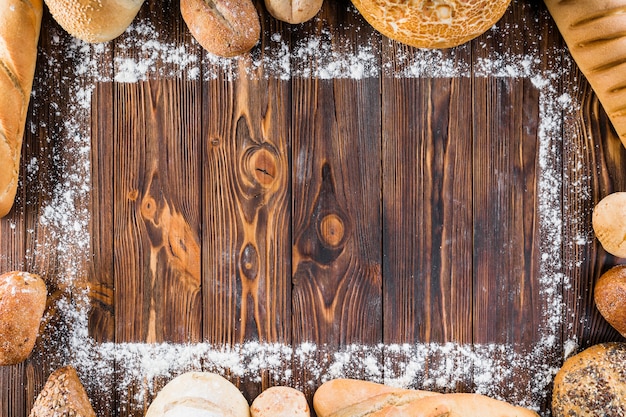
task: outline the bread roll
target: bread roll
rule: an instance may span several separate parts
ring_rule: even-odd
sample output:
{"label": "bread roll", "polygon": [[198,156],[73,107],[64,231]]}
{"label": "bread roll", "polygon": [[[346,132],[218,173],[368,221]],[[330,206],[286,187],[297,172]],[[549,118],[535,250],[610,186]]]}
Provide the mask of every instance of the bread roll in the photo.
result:
{"label": "bread roll", "polygon": [[566,43],[573,58],[593,89],[606,112],[622,142],[626,145],[626,15],[624,11],[626,7],[626,0],[605,0],[601,1],[579,0],[572,1],[554,0],[545,0],[548,9],[557,25],[562,36]]}
{"label": "bread roll", "polygon": [[14,202],[18,184],[20,162],[23,137],[37,58],[37,48],[43,11],[43,0],[0,0],[0,64],[0,142],[0,217],[3,217],[10,212]]}
{"label": "bread roll", "polygon": [[251,417],[310,417],[310,410],[307,401],[303,393],[293,388],[284,386],[271,387],[264,391],[258,396],[254,400],[250,408],[251,413]]}
{"label": "bread roll", "polygon": [[385,417],[392,416],[415,417],[451,416],[476,417],[538,417],[535,412],[478,394],[469,393],[449,394],[443,394],[426,391],[397,389],[378,384],[346,379],[336,383],[330,382],[322,385],[314,395],[314,409],[319,417]]}
{"label": "bread roll", "polygon": [[250,50],[258,41],[260,37],[260,23],[258,13],[251,0],[214,0],[210,1],[198,0],[180,0],[181,14],[191,33],[204,49],[216,55],[224,57],[231,57],[242,54]]}
{"label": "bread roll", "polygon": [[622,416],[626,415],[626,372],[624,372],[626,361],[626,343],[607,343],[593,346],[566,360],[562,367],[555,376],[552,401],[552,417],[559,417]]}
{"label": "bread roll", "polygon": [[604,198],[595,206],[592,217],[592,225],[596,236],[604,249],[609,253],[615,256],[622,258],[626,258],[626,192],[617,192],[608,195]]}
{"label": "bread roll", "polygon": [[55,417],[64,416],[97,417],[90,402],[87,394],[74,368],[67,366],[57,370],[50,375],[42,390],[37,397],[29,416],[30,417]]}
{"label": "bread roll", "polygon": [[0,275],[0,365],[12,365],[22,362],[30,355],[38,335],[42,317],[46,307],[47,291],[45,283],[39,276],[23,272],[14,271]]}
{"label": "bread roll", "polygon": [[594,299],[598,309],[607,322],[613,326],[622,336],[626,337],[626,265],[619,265],[610,269],[603,274],[596,283],[594,289]]}
{"label": "bread roll", "polygon": [[270,14],[277,19],[292,24],[298,24],[309,20],[317,14],[323,5],[323,0],[265,0],[265,5]]}
{"label": "bread roll", "polygon": [[362,15],[373,27],[384,35],[394,40],[419,48],[448,48],[462,44],[484,33],[500,19],[510,4],[510,0],[439,0],[417,1],[379,0],[351,0]]}
{"label": "bread roll", "polygon": [[128,27],[134,19],[143,3],[143,0],[44,0],[52,16],[63,29],[73,36],[86,42],[93,43],[107,42],[121,35]]}
{"label": "bread roll", "polygon": [[163,387],[149,407],[145,417],[180,417],[190,415],[221,417],[250,417],[248,401],[234,385],[224,378],[216,374],[204,372],[188,372],[175,378]]}

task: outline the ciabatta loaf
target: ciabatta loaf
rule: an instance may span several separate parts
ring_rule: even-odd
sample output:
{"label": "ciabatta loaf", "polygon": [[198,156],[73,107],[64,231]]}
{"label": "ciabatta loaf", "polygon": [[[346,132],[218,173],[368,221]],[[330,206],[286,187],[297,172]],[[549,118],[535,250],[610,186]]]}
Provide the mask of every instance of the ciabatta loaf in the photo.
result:
{"label": "ciabatta loaf", "polygon": [[43,11],[43,0],[0,0],[0,217],[4,217],[11,209],[15,199],[18,183],[21,152],[26,119],[34,76],[37,54],[37,48]]}
{"label": "ciabatta loaf", "polygon": [[477,37],[485,32],[501,18],[510,4],[510,0],[439,0],[417,1],[389,0],[351,0],[362,15],[373,27],[384,35],[396,41],[420,48],[447,48],[457,46]]}
{"label": "ciabatta loaf", "polygon": [[545,3],[570,51],[573,58],[593,89],[612,123],[622,142],[626,144],[626,0],[620,0],[545,0]]}

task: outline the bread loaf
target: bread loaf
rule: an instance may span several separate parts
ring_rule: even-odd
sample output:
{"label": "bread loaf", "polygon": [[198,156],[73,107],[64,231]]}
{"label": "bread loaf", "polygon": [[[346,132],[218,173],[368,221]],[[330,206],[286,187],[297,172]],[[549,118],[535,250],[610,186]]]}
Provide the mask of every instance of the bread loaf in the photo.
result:
{"label": "bread loaf", "polygon": [[337,382],[330,381],[322,385],[314,395],[314,409],[319,417],[383,417],[392,416],[415,417],[451,416],[476,417],[538,417],[535,412],[478,394],[469,393],[443,394],[427,391],[398,389],[378,384],[346,379],[342,379]]}
{"label": "bread loaf", "polygon": [[310,410],[307,401],[303,393],[293,388],[284,386],[271,387],[264,391],[258,396],[254,400],[250,408],[251,413],[251,417],[310,417]]}
{"label": "bread loaf", "polygon": [[260,37],[260,23],[258,13],[251,0],[214,0],[210,1],[198,0],[180,0],[181,14],[191,33],[204,49],[213,54],[224,57],[231,57],[242,54],[250,50],[258,41]]}
{"label": "bread loaf", "polygon": [[14,271],[0,275],[0,366],[17,364],[25,360],[31,353],[38,335],[42,317],[46,307],[47,291],[44,281],[37,275],[24,272]]}
{"label": "bread loaf", "polygon": [[10,212],[14,202],[17,190],[23,137],[34,75],[37,56],[37,48],[43,11],[43,0],[0,0],[0,163],[0,217],[3,217]]}
{"label": "bread loaf", "polygon": [[594,287],[594,300],[598,309],[607,322],[613,326],[622,336],[626,337],[626,265],[619,265],[610,269],[600,276]]}
{"label": "bread loaf", "polygon": [[592,218],[592,224],[595,234],[602,246],[608,253],[621,258],[626,258],[626,192],[616,192],[605,197],[594,207]]}
{"label": "bread loaf", "polygon": [[51,14],[58,24],[71,35],[86,42],[94,43],[107,42],[121,35],[129,26],[137,14],[143,3],[143,0],[44,0]]}
{"label": "bread loaf", "polygon": [[190,415],[233,417],[250,417],[249,406],[244,396],[234,385],[224,378],[216,374],[205,372],[187,372],[175,378],[162,388],[148,408],[145,417],[168,417]]}
{"label": "bread loaf", "polygon": [[323,0],[265,0],[265,5],[270,14],[277,19],[292,24],[298,24],[309,20],[317,14],[323,5]]}
{"label": "bread loaf", "polygon": [[605,0],[601,1],[579,0],[545,0],[546,5],[570,51],[573,58],[593,89],[606,112],[622,142],[626,145],[626,25],[626,0]]}
{"label": "bread loaf", "polygon": [[421,48],[447,48],[457,46],[477,37],[485,32],[501,18],[510,4],[510,0],[439,0],[417,1],[379,0],[352,0],[352,2],[366,20],[377,30],[387,37],[405,44]]}
{"label": "bread loaf", "polygon": [[29,416],[30,417],[53,417],[64,416],[97,417],[89,400],[87,393],[80,380],[74,368],[67,366],[57,370],[50,375],[42,390],[37,397]]}
{"label": "bread loaf", "polygon": [[626,343],[607,343],[593,346],[566,360],[562,367],[555,376],[552,401],[552,417],[587,417],[622,416],[626,415],[626,373],[623,368],[626,363]]}

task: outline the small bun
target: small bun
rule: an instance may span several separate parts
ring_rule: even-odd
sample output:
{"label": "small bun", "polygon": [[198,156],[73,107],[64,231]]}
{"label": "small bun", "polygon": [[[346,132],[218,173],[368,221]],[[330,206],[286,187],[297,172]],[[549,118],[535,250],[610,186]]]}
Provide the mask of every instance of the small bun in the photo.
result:
{"label": "small bun", "polygon": [[589,416],[626,416],[626,374],[623,367],[626,362],[626,343],[606,343],[593,346],[566,360],[562,367],[555,376],[552,403],[552,417]]}
{"label": "small bun", "polygon": [[62,28],[75,37],[86,42],[94,43],[107,42],[121,35],[129,26],[137,14],[144,0],[44,0],[52,16]]}
{"label": "small bun", "polygon": [[267,389],[255,398],[250,408],[251,413],[251,417],[310,417],[310,411],[307,400],[302,392],[290,387],[284,386],[275,386]]}
{"label": "small bun", "polygon": [[594,290],[594,300],[598,309],[607,322],[613,326],[622,336],[626,337],[626,265],[618,265],[605,272],[599,279],[595,285]]}
{"label": "small bun", "polygon": [[617,257],[626,258],[626,192],[615,192],[605,197],[595,206],[592,217],[592,223],[595,234],[603,248],[609,253]]}
{"label": "small bun", "polygon": [[265,5],[269,13],[276,19],[292,24],[297,24],[302,23],[311,19],[319,12],[323,4],[323,0],[265,0]]}
{"label": "small bun", "polygon": [[49,377],[33,405],[29,417],[49,417],[68,416],[97,417],[93,409],[85,389],[81,382],[75,369],[70,366],[66,366],[53,372]]}
{"label": "small bun", "polygon": [[389,38],[411,46],[422,48],[447,48],[460,45],[484,33],[500,19],[508,7],[511,0],[439,0],[417,1],[389,0],[351,0],[354,5],[368,22],[377,30]]}

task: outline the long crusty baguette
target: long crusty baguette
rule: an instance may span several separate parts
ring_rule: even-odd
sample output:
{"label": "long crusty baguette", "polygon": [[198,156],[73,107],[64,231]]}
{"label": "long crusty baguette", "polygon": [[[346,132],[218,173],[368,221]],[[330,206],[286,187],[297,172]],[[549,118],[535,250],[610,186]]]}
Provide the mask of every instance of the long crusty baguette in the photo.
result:
{"label": "long crusty baguette", "polygon": [[37,48],[43,11],[43,0],[0,0],[0,217],[4,217],[12,208],[17,190],[21,153],[25,124],[34,76],[37,53]]}
{"label": "long crusty baguette", "polygon": [[600,1],[582,0],[545,0],[546,5],[570,51],[573,58],[593,89],[606,112],[622,142],[626,147],[626,0],[604,0]]}
{"label": "long crusty baguette", "polygon": [[473,417],[537,417],[536,412],[482,395],[471,393],[463,393],[443,394],[427,391],[397,389],[379,384],[346,379],[335,382],[331,381],[324,384],[315,392],[313,403],[318,417],[424,417],[454,416]]}

